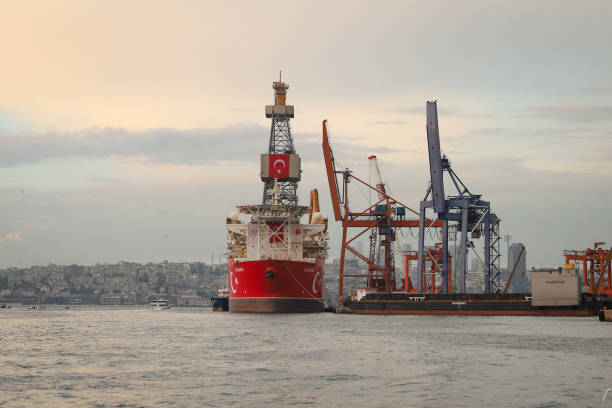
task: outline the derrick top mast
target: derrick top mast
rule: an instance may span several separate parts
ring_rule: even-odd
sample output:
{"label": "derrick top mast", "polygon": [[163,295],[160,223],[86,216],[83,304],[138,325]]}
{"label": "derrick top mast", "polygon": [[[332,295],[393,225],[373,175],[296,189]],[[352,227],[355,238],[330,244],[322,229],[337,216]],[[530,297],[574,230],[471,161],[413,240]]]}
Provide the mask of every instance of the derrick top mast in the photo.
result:
{"label": "derrick top mast", "polygon": [[273,82],[272,86],[274,90],[274,104],[265,106],[266,117],[271,119],[271,125],[268,152],[261,155],[261,178],[264,183],[263,200],[263,205],[287,205],[294,206],[298,205],[297,184],[301,177],[300,159],[295,150],[290,127],[290,119],[294,117],[294,106],[286,104],[286,96],[289,85],[284,83],[280,77],[278,81]]}
{"label": "derrick top mast", "polygon": [[275,90],[274,99],[274,103],[275,105],[286,106],[286,96],[287,90],[289,87],[289,85],[285,83],[280,79],[277,81],[273,82],[273,89]]}

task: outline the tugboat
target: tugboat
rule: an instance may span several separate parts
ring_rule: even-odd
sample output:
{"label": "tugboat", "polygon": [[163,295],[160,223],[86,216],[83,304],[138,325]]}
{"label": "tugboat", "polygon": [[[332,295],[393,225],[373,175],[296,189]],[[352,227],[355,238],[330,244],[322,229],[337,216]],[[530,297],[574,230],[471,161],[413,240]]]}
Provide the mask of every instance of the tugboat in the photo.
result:
{"label": "tugboat", "polygon": [[[298,206],[297,185],[301,177],[300,158],[295,149],[289,123],[294,116],[294,106],[286,104],[286,94],[289,86],[281,80],[273,82],[274,104],[265,107],[266,118],[271,118],[271,130],[267,153],[261,155],[261,179],[264,183],[262,205],[242,205],[227,220],[229,258],[228,262],[229,312],[277,313],[324,312],[324,261],[327,255],[327,220],[322,217],[318,209],[318,196],[315,189],[311,193],[311,206]],[[301,224],[301,218],[309,213],[309,223]],[[239,213],[250,217],[247,221],[239,220]]]}
{"label": "tugboat", "polygon": [[229,291],[227,287],[223,289],[218,289],[216,297],[211,297],[212,311],[229,311]]}

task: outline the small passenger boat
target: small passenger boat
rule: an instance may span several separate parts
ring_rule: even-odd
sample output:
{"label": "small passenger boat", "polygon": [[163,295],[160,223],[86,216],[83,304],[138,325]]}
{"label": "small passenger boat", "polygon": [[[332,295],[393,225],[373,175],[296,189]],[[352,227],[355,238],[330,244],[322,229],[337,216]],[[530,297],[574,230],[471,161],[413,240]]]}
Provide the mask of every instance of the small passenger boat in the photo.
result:
{"label": "small passenger boat", "polygon": [[151,300],[150,305],[152,310],[166,310],[171,308],[171,305],[169,301],[164,299],[159,299],[157,300]]}

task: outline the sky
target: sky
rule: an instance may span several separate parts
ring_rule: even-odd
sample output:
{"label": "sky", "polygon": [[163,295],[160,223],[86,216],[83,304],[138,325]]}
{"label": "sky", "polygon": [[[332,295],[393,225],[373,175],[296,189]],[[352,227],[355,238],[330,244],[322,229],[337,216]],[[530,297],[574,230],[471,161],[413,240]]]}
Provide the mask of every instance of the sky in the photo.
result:
{"label": "sky", "polygon": [[[429,182],[425,126],[425,101],[438,100],[441,148],[471,192],[482,194],[502,220],[501,233],[526,246],[528,268],[563,265],[562,249],[585,249],[597,241],[612,243],[612,47],[612,3],[608,1],[512,1],[358,1],[260,2],[164,1],[0,1],[0,267],[57,264],[90,264],[110,262],[209,261],[225,252],[225,218],[237,205],[260,203],[263,185],[259,178],[259,156],[267,147],[270,125],[263,108],[273,100],[271,84],[280,74],[289,85],[288,102],[296,107],[292,128],[303,171],[299,194],[306,206],[310,189],[319,188],[323,215],[332,215],[321,149],[321,120],[328,119],[336,160],[367,180],[369,155],[377,154],[383,176],[395,198],[417,210]],[[330,258],[339,258],[340,226],[330,221]],[[408,232],[403,241],[415,245]]]}

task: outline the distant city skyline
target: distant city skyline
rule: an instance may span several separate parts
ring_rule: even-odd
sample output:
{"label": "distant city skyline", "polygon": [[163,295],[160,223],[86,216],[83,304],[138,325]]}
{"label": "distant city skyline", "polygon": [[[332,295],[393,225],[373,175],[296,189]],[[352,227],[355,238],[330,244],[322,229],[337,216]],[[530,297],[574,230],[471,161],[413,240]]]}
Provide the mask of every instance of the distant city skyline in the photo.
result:
{"label": "distant city skyline", "polygon": [[[237,205],[261,202],[258,155],[266,150],[270,128],[263,109],[272,99],[271,82],[278,79],[279,69],[290,86],[287,99],[297,110],[291,127],[303,169],[299,200],[306,205],[310,189],[318,187],[323,215],[330,217],[330,258],[339,258],[340,228],[333,220],[321,151],[321,120],[328,119],[337,161],[367,179],[369,154],[376,154],[393,196],[417,209],[429,183],[425,133],[425,101],[438,100],[441,143],[455,170],[474,193],[482,194],[502,220],[501,231],[528,248],[527,267],[563,265],[562,250],[590,248],[596,240],[612,245],[612,217],[606,216],[612,196],[612,53],[607,52],[612,34],[612,3],[603,0],[584,3],[554,1],[493,3],[482,1],[427,3],[413,1],[308,3],[256,2],[183,2],[179,4],[153,1],[113,2],[76,1],[4,3],[0,17],[0,47],[3,51],[0,85],[0,267],[118,262],[203,261],[225,252],[225,218]],[[417,245],[408,234],[401,243]]]}
{"label": "distant city skyline", "polygon": [[510,289],[513,293],[531,293],[530,276],[527,272],[528,254],[526,247],[521,255],[521,249],[524,247],[522,243],[514,243],[509,247],[508,256],[508,265],[507,267],[509,276],[511,275],[516,263],[516,269],[512,278]]}

